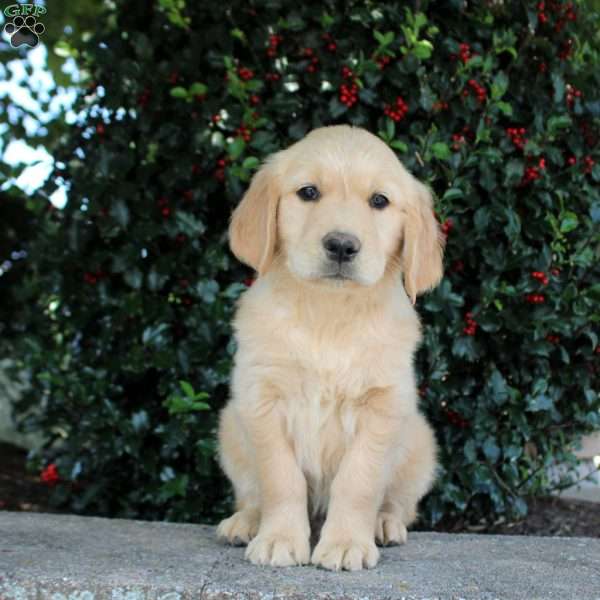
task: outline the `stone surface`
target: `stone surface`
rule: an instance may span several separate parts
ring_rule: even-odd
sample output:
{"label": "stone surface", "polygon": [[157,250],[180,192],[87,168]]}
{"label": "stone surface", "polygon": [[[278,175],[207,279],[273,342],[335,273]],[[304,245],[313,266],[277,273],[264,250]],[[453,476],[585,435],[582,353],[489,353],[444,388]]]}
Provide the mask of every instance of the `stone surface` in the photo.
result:
{"label": "stone surface", "polygon": [[214,540],[214,528],[202,525],[187,525],[53,515],[0,512],[0,600],[122,600],[311,599],[457,599],[600,600],[600,539],[527,537],[410,533],[407,546],[383,549],[379,566],[369,571],[332,573],[311,566],[282,568],[256,567],[243,560],[244,549],[224,546]]}

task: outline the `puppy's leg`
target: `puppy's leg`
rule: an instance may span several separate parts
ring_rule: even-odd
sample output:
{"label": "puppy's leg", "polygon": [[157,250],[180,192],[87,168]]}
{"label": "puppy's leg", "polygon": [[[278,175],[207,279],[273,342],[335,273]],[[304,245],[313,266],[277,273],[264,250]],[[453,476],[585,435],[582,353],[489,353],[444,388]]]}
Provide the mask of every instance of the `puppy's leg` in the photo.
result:
{"label": "puppy's leg", "polygon": [[408,418],[407,426],[403,429],[407,437],[398,441],[402,446],[399,451],[402,459],[395,468],[388,487],[385,493],[384,500],[378,515],[375,532],[377,544],[385,545],[401,544],[406,542],[407,536],[407,527],[416,519],[416,510],[418,502],[430,489],[434,480],[436,464],[436,446],[435,437],[430,427],[423,416],[417,413]]}
{"label": "puppy's leg", "polygon": [[269,391],[265,385],[262,390],[263,395],[258,402],[248,402],[244,405],[242,418],[244,427],[254,460],[259,487],[260,499],[260,523],[257,535],[248,545],[245,556],[253,563],[262,565],[285,566],[309,563],[310,557],[310,530],[307,500],[307,483],[298,465],[291,445],[285,435],[284,422],[278,406],[279,399],[277,390]]}
{"label": "puppy's leg", "polygon": [[321,538],[312,555],[312,562],[326,568],[356,570],[375,566],[380,555],[375,545],[375,533],[376,519],[393,466],[395,443],[402,425],[401,417],[394,412],[394,391],[390,388],[376,388],[363,397],[357,407],[357,419],[355,436],[341,463],[332,483],[326,521],[321,533]]}
{"label": "puppy's leg", "polygon": [[219,454],[220,462],[226,474],[231,481],[234,489],[236,512],[230,517],[222,521],[217,528],[217,537],[235,545],[246,545],[256,536],[260,520],[258,478],[250,457],[250,449],[244,435],[241,425],[232,405],[228,404],[221,413],[219,428]]}

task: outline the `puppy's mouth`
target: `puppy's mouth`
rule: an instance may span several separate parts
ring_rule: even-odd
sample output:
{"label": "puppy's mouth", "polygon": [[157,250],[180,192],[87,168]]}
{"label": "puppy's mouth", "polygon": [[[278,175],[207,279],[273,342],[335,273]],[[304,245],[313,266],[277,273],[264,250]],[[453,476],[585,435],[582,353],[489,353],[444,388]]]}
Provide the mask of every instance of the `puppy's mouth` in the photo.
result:
{"label": "puppy's mouth", "polygon": [[321,274],[321,278],[328,280],[343,282],[344,281],[351,281],[355,279],[352,273],[340,266],[336,269],[325,272]]}

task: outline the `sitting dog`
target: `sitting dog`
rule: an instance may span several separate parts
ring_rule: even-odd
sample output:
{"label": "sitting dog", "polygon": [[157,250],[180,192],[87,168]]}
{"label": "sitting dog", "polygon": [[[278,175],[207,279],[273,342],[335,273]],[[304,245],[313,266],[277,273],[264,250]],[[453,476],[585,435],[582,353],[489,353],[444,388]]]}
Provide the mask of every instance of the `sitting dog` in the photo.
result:
{"label": "sitting dog", "polygon": [[[249,189],[233,213],[229,230],[230,248],[237,258],[258,271],[256,282],[240,298],[234,322],[237,349],[233,369],[230,401],[221,413],[219,432],[220,461],[235,490],[236,512],[218,525],[218,536],[234,544],[247,544],[246,558],[258,565],[288,566],[309,563],[336,570],[375,567],[379,557],[376,541],[383,545],[405,543],[408,525],[416,518],[417,502],[432,486],[436,464],[436,444],[432,430],[418,410],[413,358],[420,336],[420,322],[413,306],[417,294],[435,286],[442,277],[443,239],[433,212],[430,191],[405,170],[389,146],[365,130],[344,125],[318,128],[287,149],[270,156],[252,180]],[[318,541],[311,555],[311,517],[326,517]]]}

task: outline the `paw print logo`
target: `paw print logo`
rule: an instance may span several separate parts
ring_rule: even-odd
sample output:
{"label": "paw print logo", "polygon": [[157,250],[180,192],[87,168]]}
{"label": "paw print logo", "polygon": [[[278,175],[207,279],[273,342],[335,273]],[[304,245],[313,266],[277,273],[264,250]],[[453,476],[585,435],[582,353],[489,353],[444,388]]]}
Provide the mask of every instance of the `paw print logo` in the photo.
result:
{"label": "paw print logo", "polygon": [[37,46],[39,42],[39,36],[44,33],[45,29],[44,25],[38,21],[34,16],[30,15],[25,18],[21,16],[16,16],[13,21],[6,24],[3,31],[9,36],[11,45],[16,48],[26,44],[32,48]]}

